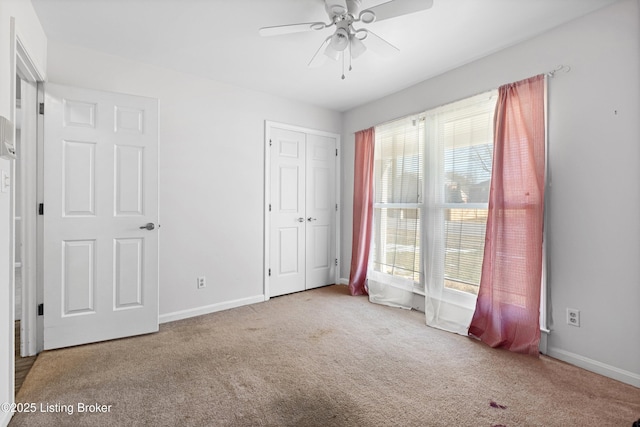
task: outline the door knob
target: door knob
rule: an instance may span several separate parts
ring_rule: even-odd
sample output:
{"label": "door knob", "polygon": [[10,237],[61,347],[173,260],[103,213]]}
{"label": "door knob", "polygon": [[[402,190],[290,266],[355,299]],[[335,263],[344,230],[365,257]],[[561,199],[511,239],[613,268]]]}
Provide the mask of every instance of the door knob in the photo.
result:
{"label": "door knob", "polygon": [[153,230],[155,227],[156,226],[152,223],[147,223],[146,225],[139,227],[140,229]]}
{"label": "door knob", "polygon": [[304,222],[305,220],[305,219],[301,217],[296,220],[298,222]]}
{"label": "door knob", "polygon": [[309,217],[308,219],[307,217],[307,221],[312,222],[310,221],[315,221],[318,219],[316,218]]}

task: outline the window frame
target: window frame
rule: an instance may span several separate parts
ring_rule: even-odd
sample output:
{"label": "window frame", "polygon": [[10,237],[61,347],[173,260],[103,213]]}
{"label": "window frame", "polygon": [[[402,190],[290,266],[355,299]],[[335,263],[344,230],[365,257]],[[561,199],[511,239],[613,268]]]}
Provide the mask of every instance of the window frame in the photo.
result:
{"label": "window frame", "polygon": [[[419,246],[421,262],[419,264],[419,281],[413,280],[413,285],[410,290],[419,295],[426,295],[427,283],[431,276],[429,262],[433,258],[429,252],[432,247],[430,234],[434,233],[435,229],[427,224],[427,217],[434,208],[443,221],[446,209],[479,209],[488,210],[488,202],[454,203],[444,201],[444,195],[440,194],[442,199],[434,202],[427,200],[434,195],[433,187],[444,181],[444,141],[437,155],[439,156],[438,165],[443,169],[438,182],[434,183],[426,169],[430,167],[430,161],[429,156],[434,155],[434,148],[428,145],[433,143],[441,144],[435,141],[434,135],[440,135],[441,128],[445,124],[444,120],[434,120],[436,116],[453,108],[467,108],[478,103],[479,96],[489,100],[494,99],[497,95],[497,89],[478,95],[466,98],[443,106],[430,109],[418,115],[408,116],[398,120],[409,120],[420,125],[420,140],[419,147],[422,160],[419,166],[422,172],[422,185],[420,189],[421,193],[417,203],[392,203],[376,202],[374,197],[373,209],[375,219],[378,209],[416,209],[421,218],[418,222],[420,238],[415,244]],[[477,295],[473,293],[447,287],[444,276],[445,262],[444,253],[446,244],[444,240],[444,223],[440,237],[442,252],[441,264],[442,274],[442,281],[438,285],[442,290],[442,297],[454,304],[465,306],[474,305]],[[378,273],[394,277],[398,277],[391,274],[382,272],[377,261],[383,259],[381,255],[381,241],[379,237],[381,233],[374,219],[370,261],[370,269]],[[378,176],[374,171],[374,190],[378,183]],[[376,134],[379,128],[395,121],[376,126]],[[374,155],[374,169],[377,165],[377,161]],[[493,137],[486,142],[493,144]],[[493,110],[489,116],[493,118]]]}
{"label": "window frame", "polygon": [[[416,154],[421,161],[418,162],[418,173],[423,185],[418,185],[418,193],[416,197],[417,202],[376,202],[377,188],[377,174],[375,170],[377,162],[378,146],[374,151],[374,201],[372,206],[373,210],[373,228],[371,237],[372,241],[370,252],[369,269],[375,273],[391,277],[390,281],[393,285],[424,296],[424,285],[425,281],[424,266],[424,228],[423,224],[425,211],[424,195],[425,185],[424,173],[425,163],[424,159],[425,147],[425,136],[424,123],[419,116],[408,116],[403,118],[380,125],[376,126],[376,146],[377,146],[379,134],[377,128],[381,126],[390,125],[396,122],[403,121],[411,121],[411,126],[420,126],[417,132],[418,136],[417,150]],[[388,265],[381,263],[375,261],[385,257],[380,254],[385,250],[376,238],[383,233],[376,232],[376,210],[381,210],[383,209],[416,209],[420,219],[417,223],[419,236],[415,245],[419,248],[420,254],[420,258],[417,266],[419,271],[411,270],[419,277],[418,281],[401,276],[387,273],[376,269],[373,265]],[[400,138],[400,135],[394,135],[393,138]]]}

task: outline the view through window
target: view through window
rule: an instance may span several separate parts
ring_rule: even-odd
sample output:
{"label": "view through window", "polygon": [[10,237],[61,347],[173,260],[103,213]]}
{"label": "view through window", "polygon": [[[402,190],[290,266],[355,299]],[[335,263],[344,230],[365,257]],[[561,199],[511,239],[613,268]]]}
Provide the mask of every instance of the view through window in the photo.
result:
{"label": "view through window", "polygon": [[423,175],[424,159],[424,123],[412,118],[405,118],[376,128],[374,164],[374,222],[372,267],[376,271],[404,279],[408,282],[419,284],[423,282],[422,273],[421,245],[422,235],[421,231]]}
{"label": "view through window", "polygon": [[[417,288],[424,289],[424,280],[436,280],[446,289],[477,294],[481,275],[493,151],[493,117],[495,105],[495,91],[470,98],[428,111],[423,114],[398,120],[376,127],[374,170],[375,189],[374,210],[374,227],[372,247],[371,268],[376,271],[412,282]],[[434,267],[436,274],[425,274],[424,269]],[[442,264],[437,266],[426,265],[425,259]],[[428,251],[434,251],[437,256],[429,256]]]}

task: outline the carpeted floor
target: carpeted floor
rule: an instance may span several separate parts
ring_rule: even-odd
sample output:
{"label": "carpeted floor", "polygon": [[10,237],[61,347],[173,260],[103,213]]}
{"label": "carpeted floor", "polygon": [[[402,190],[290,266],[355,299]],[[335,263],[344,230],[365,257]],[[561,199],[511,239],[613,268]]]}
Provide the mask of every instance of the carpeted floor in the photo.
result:
{"label": "carpeted floor", "polygon": [[[162,325],[158,334],[45,352],[39,356],[18,395],[18,402],[33,403],[34,413],[17,413],[9,426],[382,426],[629,426],[640,417],[640,389],[544,357],[535,358],[493,349],[471,339],[424,326],[424,314],[370,304],[365,297],[349,297],[345,286],[333,286],[273,299],[267,302]],[[104,410],[92,413],[87,409]]]}

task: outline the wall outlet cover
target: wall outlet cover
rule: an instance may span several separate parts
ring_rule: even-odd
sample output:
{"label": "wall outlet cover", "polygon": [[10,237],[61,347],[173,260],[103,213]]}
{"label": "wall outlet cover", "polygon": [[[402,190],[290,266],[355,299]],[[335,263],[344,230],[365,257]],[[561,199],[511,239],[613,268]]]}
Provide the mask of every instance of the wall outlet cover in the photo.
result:
{"label": "wall outlet cover", "polygon": [[567,309],[567,324],[578,327],[580,327],[580,311],[576,309],[568,308]]}

